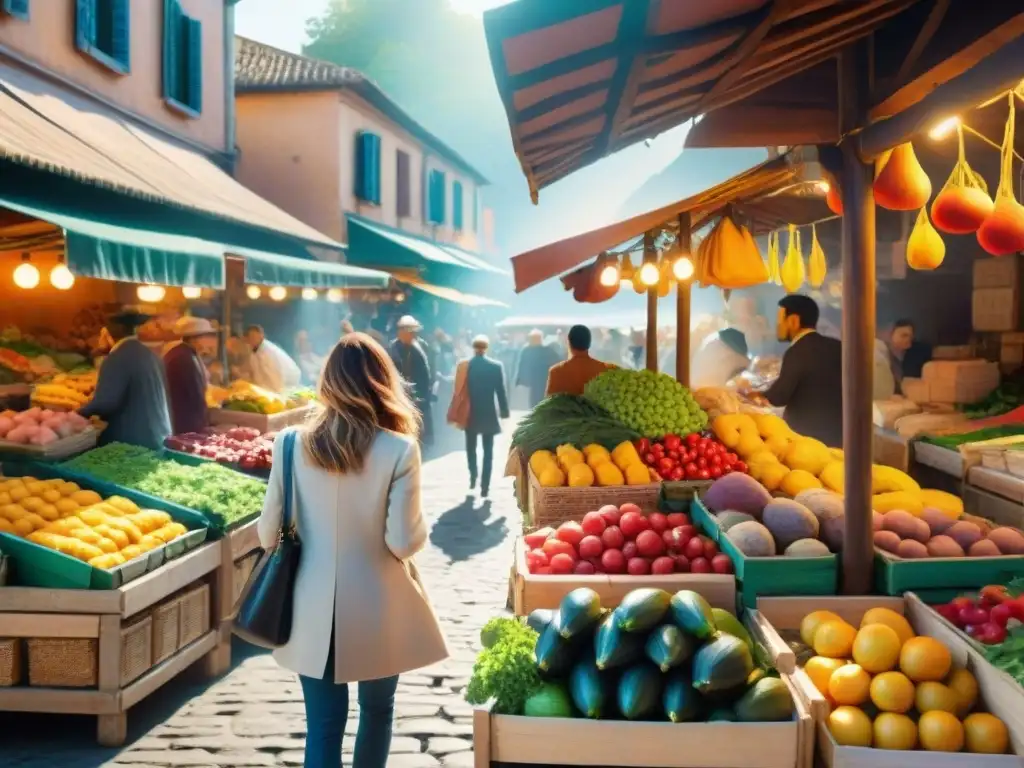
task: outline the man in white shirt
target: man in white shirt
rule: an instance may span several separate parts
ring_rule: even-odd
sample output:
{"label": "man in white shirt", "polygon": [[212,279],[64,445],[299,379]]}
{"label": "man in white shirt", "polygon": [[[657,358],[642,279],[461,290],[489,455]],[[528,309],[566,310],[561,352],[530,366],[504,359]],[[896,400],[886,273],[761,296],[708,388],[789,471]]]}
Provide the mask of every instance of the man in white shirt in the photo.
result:
{"label": "man in white shirt", "polygon": [[246,338],[253,353],[250,362],[253,384],[274,392],[281,393],[299,387],[301,379],[301,371],[299,367],[285,351],[265,337],[264,329],[258,325],[250,325],[246,331]]}

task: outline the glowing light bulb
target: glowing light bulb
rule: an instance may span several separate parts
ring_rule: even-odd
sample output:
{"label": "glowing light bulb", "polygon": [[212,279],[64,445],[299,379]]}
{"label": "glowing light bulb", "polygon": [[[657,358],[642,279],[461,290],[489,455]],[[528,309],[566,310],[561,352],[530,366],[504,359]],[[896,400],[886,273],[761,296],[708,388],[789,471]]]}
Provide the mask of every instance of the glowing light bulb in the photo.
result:
{"label": "glowing light bulb", "polygon": [[645,262],[640,269],[639,277],[642,284],[649,287],[656,285],[660,277],[658,268],[656,264],[652,262]]}
{"label": "glowing light bulb", "polygon": [[26,260],[15,269],[13,275],[13,279],[16,286],[23,289],[33,289],[37,287],[40,281],[40,274],[36,267]]}
{"label": "glowing light bulb", "polygon": [[157,303],[163,300],[166,294],[166,290],[163,286],[157,285],[147,284],[138,286],[136,293],[139,300],[148,303]]}
{"label": "glowing light bulb", "polygon": [[279,302],[284,300],[287,296],[287,289],[282,286],[275,286],[269,289],[268,294],[271,300]]}
{"label": "glowing light bulb", "polygon": [[249,285],[246,289],[246,294],[249,299],[254,301],[259,299],[262,294],[260,287],[255,285]]}
{"label": "glowing light bulb", "polygon": [[68,290],[72,288],[75,282],[75,277],[64,263],[58,263],[50,272],[49,279],[52,286],[59,290]]}
{"label": "glowing light bulb", "polygon": [[677,281],[684,281],[690,279],[694,273],[694,265],[691,259],[687,256],[680,256],[675,261],[673,265],[673,275]]}
{"label": "glowing light bulb", "polygon": [[202,294],[202,289],[194,286],[186,286],[182,288],[182,294],[185,299],[194,300],[201,298]]}
{"label": "glowing light bulb", "polygon": [[940,140],[944,138],[956,129],[960,124],[960,117],[954,116],[941,121],[929,131],[929,136],[934,140]]}
{"label": "glowing light bulb", "polygon": [[308,301],[312,301],[317,300],[319,296],[317,291],[312,288],[306,288],[302,290],[301,295],[302,299]]}
{"label": "glowing light bulb", "polygon": [[342,293],[340,289],[329,289],[326,296],[328,301],[332,303],[340,303],[342,300]]}
{"label": "glowing light bulb", "polygon": [[602,286],[609,287],[615,286],[620,281],[620,273],[617,264],[608,264],[601,270],[599,278],[600,283]]}

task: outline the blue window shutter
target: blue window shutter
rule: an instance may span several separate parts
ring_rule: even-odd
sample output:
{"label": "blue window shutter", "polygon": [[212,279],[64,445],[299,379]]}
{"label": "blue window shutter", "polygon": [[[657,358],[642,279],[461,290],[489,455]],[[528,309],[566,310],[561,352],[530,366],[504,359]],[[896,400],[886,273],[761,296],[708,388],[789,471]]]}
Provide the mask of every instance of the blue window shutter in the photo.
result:
{"label": "blue window shutter", "polygon": [[76,0],[76,45],[80,50],[87,51],[95,45],[97,34],[97,24],[95,0]]}
{"label": "blue window shutter", "polygon": [[430,195],[429,208],[429,222],[435,224],[444,224],[446,216],[446,176],[444,172],[439,170],[432,170],[430,173],[429,191]]}
{"label": "blue window shutter", "polygon": [[4,0],[0,8],[8,14],[17,18],[28,19],[29,15],[29,0]]}
{"label": "blue window shutter", "polygon": [[114,0],[112,6],[112,48],[111,55],[117,62],[123,66],[126,72],[130,71],[130,21],[129,0]]}
{"label": "blue window shutter", "polygon": [[186,100],[187,106],[199,114],[202,110],[203,92],[202,28],[202,24],[198,19],[188,18],[183,26],[187,33],[187,66]]}
{"label": "blue window shutter", "polygon": [[370,194],[369,201],[375,204],[379,205],[381,201],[381,137],[371,133],[369,136],[369,154],[370,158],[369,173],[369,192]]}
{"label": "blue window shutter", "polygon": [[473,206],[472,213],[473,219],[472,228],[474,232],[479,232],[480,204],[479,188],[474,186],[473,193]]}
{"label": "blue window shutter", "polygon": [[453,228],[457,231],[463,231],[464,215],[464,211],[463,188],[461,182],[455,181],[453,184]]}
{"label": "blue window shutter", "polygon": [[373,133],[364,131],[357,134],[355,188],[355,193],[357,198],[363,201],[375,204],[380,204],[381,193],[380,178],[381,148],[381,141],[379,136]]}
{"label": "blue window shutter", "polygon": [[177,100],[179,91],[178,85],[179,69],[179,40],[181,25],[181,13],[177,0],[164,0],[163,53],[163,88],[164,98],[170,100]]}

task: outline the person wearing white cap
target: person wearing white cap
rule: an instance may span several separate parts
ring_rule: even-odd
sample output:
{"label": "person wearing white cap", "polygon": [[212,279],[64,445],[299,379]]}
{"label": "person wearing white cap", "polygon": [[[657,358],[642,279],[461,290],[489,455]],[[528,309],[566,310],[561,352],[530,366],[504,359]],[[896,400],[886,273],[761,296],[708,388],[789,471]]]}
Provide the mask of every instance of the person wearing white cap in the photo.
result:
{"label": "person wearing white cap", "polygon": [[528,344],[521,350],[516,370],[515,386],[526,386],[529,393],[529,406],[532,410],[544,397],[549,369],[560,361],[559,354],[550,346],[543,344],[544,337],[542,331],[534,328],[528,335]]}
{"label": "person wearing white cap", "polygon": [[428,446],[433,440],[431,399],[433,394],[433,376],[426,352],[416,337],[422,326],[412,315],[405,315],[400,318],[397,324],[397,337],[389,346],[389,353],[400,373],[410,387],[410,395],[422,418],[421,442]]}
{"label": "person wearing white cap", "polygon": [[510,418],[505,384],[504,369],[501,363],[488,356],[489,338],[484,335],[477,335],[472,342],[474,355],[468,362],[466,374],[466,391],[469,403],[468,421],[465,428],[467,460],[470,477],[470,489],[475,488],[478,472],[476,447],[478,435],[483,445],[483,459],[479,475],[482,497],[488,497],[493,461],[493,437],[501,432],[500,419]]}
{"label": "person wearing white cap", "polygon": [[205,318],[186,316],[175,322],[174,331],[182,342],[171,348],[163,357],[168,391],[168,400],[173,435],[201,431],[209,424],[206,397],[208,377],[205,361],[212,361],[217,355],[217,329]]}

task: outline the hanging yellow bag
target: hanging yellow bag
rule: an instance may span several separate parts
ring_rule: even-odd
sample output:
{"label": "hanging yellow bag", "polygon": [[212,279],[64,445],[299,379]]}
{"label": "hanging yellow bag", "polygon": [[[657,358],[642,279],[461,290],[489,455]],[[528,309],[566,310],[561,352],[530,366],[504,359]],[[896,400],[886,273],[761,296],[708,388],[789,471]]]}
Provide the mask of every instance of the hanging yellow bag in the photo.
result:
{"label": "hanging yellow bag", "polygon": [[800,289],[805,279],[805,269],[803,257],[800,245],[800,235],[795,225],[789,224],[789,236],[786,256],[780,269],[780,277],[783,286],[788,293],[794,293]]}
{"label": "hanging yellow bag", "polygon": [[942,263],[945,253],[945,244],[941,237],[929,220],[926,208],[922,207],[907,242],[906,260],[909,267],[916,270],[932,270],[936,268]]}
{"label": "hanging yellow bag", "polygon": [[828,268],[826,258],[822,248],[816,235],[816,228],[812,224],[812,242],[808,265],[808,282],[814,288],[820,288],[824,282],[826,277]]}
{"label": "hanging yellow bag", "polygon": [[768,264],[767,268],[769,276],[769,282],[775,285],[781,285],[779,259],[778,232],[771,232],[768,236]]}
{"label": "hanging yellow bag", "polygon": [[726,289],[740,289],[768,282],[768,272],[754,238],[747,228],[736,224],[731,215],[727,214],[721,218],[712,231],[701,245],[700,252],[702,285],[711,285]]}

